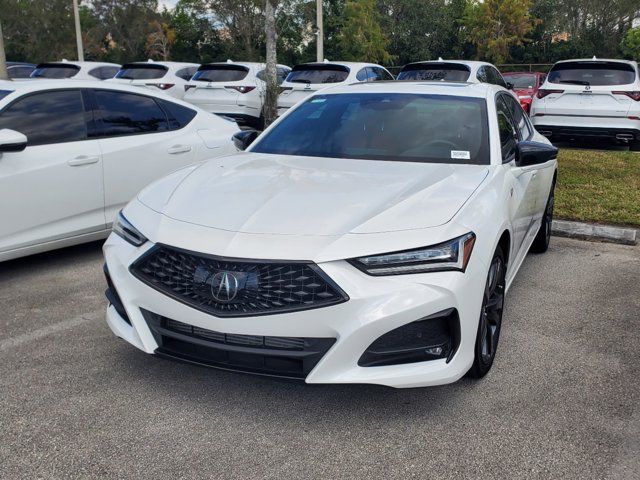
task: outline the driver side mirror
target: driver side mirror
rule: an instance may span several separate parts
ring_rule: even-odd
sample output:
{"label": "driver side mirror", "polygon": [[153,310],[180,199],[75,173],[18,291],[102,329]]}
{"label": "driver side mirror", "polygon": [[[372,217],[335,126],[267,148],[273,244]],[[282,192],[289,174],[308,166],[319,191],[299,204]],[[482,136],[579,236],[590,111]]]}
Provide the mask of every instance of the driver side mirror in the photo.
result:
{"label": "driver side mirror", "polygon": [[258,136],[260,132],[256,130],[244,130],[237,133],[233,135],[233,141],[235,145],[238,150],[243,151],[250,146],[253,142]]}
{"label": "driver side mirror", "polygon": [[506,82],[506,86],[508,90],[513,90],[514,84],[510,82]]}
{"label": "driver side mirror", "polygon": [[521,167],[545,163],[557,157],[558,149],[552,145],[544,143],[532,141],[523,141],[516,144],[515,161],[516,166]]}
{"label": "driver side mirror", "polygon": [[18,152],[22,151],[26,148],[27,144],[27,137],[23,134],[19,132],[9,129],[0,129],[0,153],[9,152]]}

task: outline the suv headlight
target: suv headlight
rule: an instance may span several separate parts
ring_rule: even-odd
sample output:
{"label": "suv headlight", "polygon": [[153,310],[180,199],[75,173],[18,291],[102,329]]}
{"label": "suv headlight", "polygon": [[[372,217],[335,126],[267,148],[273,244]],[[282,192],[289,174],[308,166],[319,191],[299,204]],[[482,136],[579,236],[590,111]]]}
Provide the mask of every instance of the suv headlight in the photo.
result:
{"label": "suv headlight", "polygon": [[350,259],[349,262],[365,273],[375,276],[422,273],[437,271],[459,271],[464,272],[469,261],[475,241],[475,234],[471,232],[451,240],[433,246],[415,249]]}
{"label": "suv headlight", "polygon": [[120,210],[111,230],[129,243],[137,247],[143,245],[148,239],[136,229],[124,216]]}

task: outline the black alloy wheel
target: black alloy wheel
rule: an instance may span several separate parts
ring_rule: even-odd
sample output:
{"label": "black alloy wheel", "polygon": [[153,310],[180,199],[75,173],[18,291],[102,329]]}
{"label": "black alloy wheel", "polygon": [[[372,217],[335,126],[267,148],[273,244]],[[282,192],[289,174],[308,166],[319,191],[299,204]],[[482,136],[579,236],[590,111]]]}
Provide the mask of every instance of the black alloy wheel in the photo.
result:
{"label": "black alloy wheel", "polygon": [[476,340],[474,362],[469,372],[470,377],[481,378],[490,370],[494,360],[498,344],[501,327],[504,303],[505,290],[506,265],[502,249],[498,247],[492,259],[488,274],[484,292]]}
{"label": "black alloy wheel", "polygon": [[552,228],[554,205],[554,200],[555,182],[554,180],[548,199],[540,228],[531,246],[530,251],[534,253],[545,253],[548,249],[550,242]]}

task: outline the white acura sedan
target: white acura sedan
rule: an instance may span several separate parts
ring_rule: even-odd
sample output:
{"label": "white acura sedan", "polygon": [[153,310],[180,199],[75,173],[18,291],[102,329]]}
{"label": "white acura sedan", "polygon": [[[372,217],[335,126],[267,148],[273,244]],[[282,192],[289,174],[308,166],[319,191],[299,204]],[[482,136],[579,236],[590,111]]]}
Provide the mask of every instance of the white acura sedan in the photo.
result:
{"label": "white acura sedan", "polygon": [[[340,86],[319,92],[289,111],[240,153],[176,172],[145,189],[122,211],[104,248],[109,302],[107,321],[114,333],[145,352],[224,369],[301,379],[309,383],[369,383],[400,387],[416,387],[454,382],[467,373],[481,378],[493,364],[500,332],[504,297],[528,251],[545,252],[550,241],[557,149],[535,131],[515,98],[503,88],[488,84],[379,82]],[[241,132],[235,139],[244,148],[255,136],[255,132]]]}
{"label": "white acura sedan", "polygon": [[93,81],[44,80],[35,82],[0,82],[0,262],[6,260],[57,248],[105,238],[118,211],[145,185],[173,171],[203,160],[236,151],[232,137],[238,130],[236,125],[183,102],[169,98],[162,94],[143,91],[137,88]]}

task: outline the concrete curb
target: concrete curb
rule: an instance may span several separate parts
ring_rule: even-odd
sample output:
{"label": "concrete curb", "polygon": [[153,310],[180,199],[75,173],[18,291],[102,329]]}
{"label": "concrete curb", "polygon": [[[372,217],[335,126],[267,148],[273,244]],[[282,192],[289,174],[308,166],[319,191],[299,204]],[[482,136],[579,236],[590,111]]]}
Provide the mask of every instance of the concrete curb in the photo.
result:
{"label": "concrete curb", "polygon": [[632,228],[617,227],[562,220],[553,220],[552,229],[552,234],[558,236],[587,240],[591,240],[614,243],[629,245],[637,245],[637,230]]}

